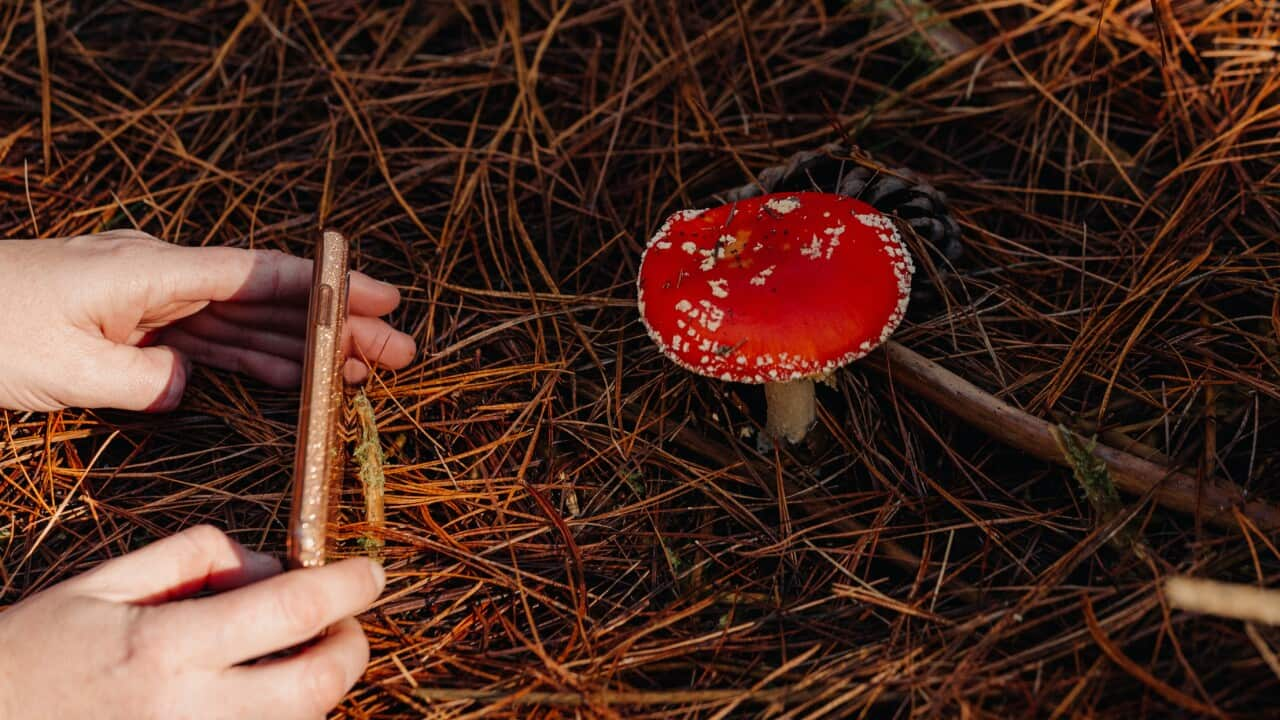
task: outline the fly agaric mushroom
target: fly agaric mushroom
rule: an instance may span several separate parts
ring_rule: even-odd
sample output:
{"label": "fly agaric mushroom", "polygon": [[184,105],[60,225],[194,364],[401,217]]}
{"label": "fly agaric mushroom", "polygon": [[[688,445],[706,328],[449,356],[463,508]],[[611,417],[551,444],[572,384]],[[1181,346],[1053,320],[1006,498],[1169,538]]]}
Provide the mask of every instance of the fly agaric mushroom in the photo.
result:
{"label": "fly agaric mushroom", "polygon": [[672,361],[693,372],[731,382],[763,384],[767,403],[767,435],[799,443],[816,420],[814,382],[868,353],[890,336],[903,318],[909,298],[913,262],[892,219],[859,200],[836,194],[798,192],[766,194],[708,210],[683,210],[671,215],[647,244],[637,282],[639,313],[652,339]]}

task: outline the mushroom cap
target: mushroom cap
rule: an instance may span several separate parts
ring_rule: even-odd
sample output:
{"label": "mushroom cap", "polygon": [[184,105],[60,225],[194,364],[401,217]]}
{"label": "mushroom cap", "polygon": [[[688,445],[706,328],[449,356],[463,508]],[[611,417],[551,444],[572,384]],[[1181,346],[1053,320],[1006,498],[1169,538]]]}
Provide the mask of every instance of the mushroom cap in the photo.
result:
{"label": "mushroom cap", "polygon": [[768,194],[705,210],[683,210],[671,215],[647,244],[637,280],[639,313],[652,339],[672,361],[696,373],[741,383],[771,383],[821,376],[863,356],[889,337],[901,321],[908,303],[913,264],[894,221],[864,202],[842,195],[810,192]]}

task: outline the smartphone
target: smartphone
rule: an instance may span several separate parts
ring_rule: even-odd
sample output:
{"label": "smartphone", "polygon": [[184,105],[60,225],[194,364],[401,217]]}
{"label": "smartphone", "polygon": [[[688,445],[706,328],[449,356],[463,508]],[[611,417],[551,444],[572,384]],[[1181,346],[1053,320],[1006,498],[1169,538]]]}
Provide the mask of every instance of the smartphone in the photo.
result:
{"label": "smartphone", "polygon": [[338,231],[324,230],[316,250],[306,329],[306,347],[297,427],[290,524],[287,542],[287,564],[292,569],[324,565],[329,534],[331,493],[339,486],[345,457],[341,434],[343,389],[342,370],[345,359],[342,346],[343,330],[346,319],[349,279],[347,239]]}

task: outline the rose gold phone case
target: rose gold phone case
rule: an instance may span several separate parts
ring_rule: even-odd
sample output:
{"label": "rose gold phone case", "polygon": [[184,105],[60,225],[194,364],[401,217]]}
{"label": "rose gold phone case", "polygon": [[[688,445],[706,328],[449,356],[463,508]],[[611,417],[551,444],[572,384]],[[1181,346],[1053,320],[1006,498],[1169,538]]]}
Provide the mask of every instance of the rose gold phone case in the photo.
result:
{"label": "rose gold phone case", "polygon": [[291,569],[324,565],[330,517],[330,494],[340,481],[344,457],[340,433],[343,394],[342,371],[344,360],[342,349],[343,326],[347,315],[348,279],[348,244],[346,238],[336,231],[325,230],[317,249],[309,304],[306,346],[293,475],[293,500],[288,541],[288,564]]}

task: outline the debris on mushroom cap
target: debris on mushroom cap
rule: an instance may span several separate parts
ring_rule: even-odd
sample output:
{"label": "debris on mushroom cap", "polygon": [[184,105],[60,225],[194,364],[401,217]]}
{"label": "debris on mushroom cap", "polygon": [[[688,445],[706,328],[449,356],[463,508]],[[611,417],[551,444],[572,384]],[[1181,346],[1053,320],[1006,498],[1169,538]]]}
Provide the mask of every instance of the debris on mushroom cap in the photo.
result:
{"label": "debris on mushroom cap", "polygon": [[640,314],[652,339],[673,361],[694,372],[734,382],[771,383],[824,375],[863,356],[889,337],[901,321],[908,303],[913,264],[894,222],[867,204],[847,196],[810,192],[768,194],[707,210],[684,210],[671,215],[649,242],[643,257],[637,282]]}

